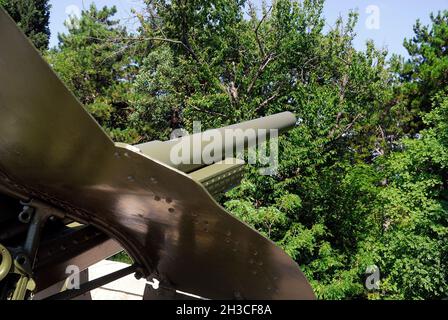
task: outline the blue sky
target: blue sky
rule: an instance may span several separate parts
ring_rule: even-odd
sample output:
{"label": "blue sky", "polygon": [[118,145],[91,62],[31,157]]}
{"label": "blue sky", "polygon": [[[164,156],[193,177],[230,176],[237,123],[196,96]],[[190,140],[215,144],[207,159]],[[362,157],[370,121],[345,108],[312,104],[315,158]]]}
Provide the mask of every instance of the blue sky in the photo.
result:
{"label": "blue sky", "polygon": [[[390,52],[406,56],[406,50],[402,47],[403,39],[412,37],[413,33],[412,28],[416,20],[420,19],[424,24],[429,24],[429,13],[448,8],[448,0],[330,0],[326,0],[324,14],[327,19],[327,28],[331,27],[339,15],[346,17],[350,9],[356,9],[360,15],[360,19],[356,29],[357,35],[354,45],[357,49],[364,50],[367,39],[373,39],[378,47],[387,47]],[[88,8],[91,2],[95,2],[98,7],[116,5],[118,9],[118,16],[131,30],[135,25],[135,20],[131,19],[131,8],[142,8],[142,1],[137,0],[51,0],[52,8],[50,22],[50,27],[52,34],[50,42],[51,47],[57,45],[57,34],[65,31],[64,22],[70,12],[75,12],[84,8]],[[260,5],[261,0],[254,0],[255,4]]]}

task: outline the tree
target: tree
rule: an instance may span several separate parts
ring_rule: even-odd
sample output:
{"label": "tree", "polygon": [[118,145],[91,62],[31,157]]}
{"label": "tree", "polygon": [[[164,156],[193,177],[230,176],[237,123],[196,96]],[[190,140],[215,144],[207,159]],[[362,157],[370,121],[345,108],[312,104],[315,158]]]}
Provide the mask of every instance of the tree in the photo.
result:
{"label": "tree", "polygon": [[58,74],[79,100],[111,136],[115,140],[126,142],[134,142],[138,141],[138,134],[128,125],[128,115],[130,111],[130,101],[132,101],[131,84],[135,75],[135,64],[133,59],[123,47],[122,39],[128,36],[125,28],[120,25],[119,21],[111,19],[116,13],[116,7],[97,9],[93,3],[89,9],[83,11],[79,20],[66,23],[68,34],[58,34],[59,42],[58,47],[49,51],[46,58]]}
{"label": "tree", "polygon": [[48,48],[50,35],[49,22],[51,5],[49,4],[49,0],[3,0],[0,5],[2,5],[22,30],[30,39],[39,50],[43,52]]}
{"label": "tree", "polygon": [[383,159],[378,164],[383,170],[386,183],[379,193],[379,202],[382,206],[377,209],[382,215],[383,231],[379,240],[378,253],[381,268],[383,272],[384,283],[383,287],[384,293],[394,298],[417,299],[431,299],[445,297],[448,293],[448,254],[447,250],[448,230],[447,209],[448,191],[447,186],[448,170],[448,138],[447,134],[448,114],[448,95],[437,95],[432,111],[423,117],[424,123],[428,128],[420,132],[418,139],[402,139],[403,151],[395,152],[387,159]]}
{"label": "tree", "polygon": [[142,64],[134,87],[143,99],[137,103],[131,116],[146,138],[166,138],[169,127],[165,115],[175,108],[181,108],[185,127],[200,119],[204,127],[217,127],[230,123],[287,110],[294,111],[302,125],[280,140],[280,168],[277,176],[259,176],[256,166],[250,167],[242,185],[221,200],[229,210],[279,244],[301,265],[320,298],[366,297],[368,293],[362,284],[366,266],[374,263],[368,240],[379,234],[380,224],[374,212],[378,191],[374,185],[379,177],[370,165],[373,159],[390,151],[387,136],[393,133],[393,117],[384,106],[393,94],[394,78],[387,69],[386,52],[377,49],[369,42],[365,52],[357,52],[352,45],[357,15],[353,12],[346,23],[339,19],[330,33],[324,34],[323,1],[276,1],[272,7],[265,6],[259,18],[253,4],[249,4],[250,20],[243,19],[243,2],[223,1],[213,3],[201,1],[150,1],[145,15],[141,16],[143,35],[138,36],[148,41],[151,51]]}
{"label": "tree", "polygon": [[216,1],[212,3],[208,1],[197,0],[193,1],[148,1],[147,10],[141,16],[142,32],[138,39],[146,40],[152,51],[143,63],[135,89],[143,99],[136,104],[135,112],[132,117],[141,123],[154,124],[152,129],[150,125],[140,126],[144,129],[142,133],[146,139],[159,138],[166,139],[170,124],[164,120],[179,111],[185,120],[185,127],[190,125],[194,115],[202,114],[204,127],[218,126],[226,122],[233,122],[241,118],[250,116],[237,107],[238,94],[233,74],[234,70],[242,67],[241,57],[243,53],[239,51],[239,42],[247,27],[243,20],[242,1]]}
{"label": "tree", "polygon": [[[98,9],[94,6],[87,10],[68,33],[59,36],[60,45],[47,54],[48,60],[75,94],[113,139],[133,143],[167,138],[172,129],[184,126],[188,129],[194,120],[201,120],[204,129],[289,110],[297,115],[300,125],[279,139],[279,167],[276,176],[263,176],[258,173],[259,165],[248,166],[242,184],[219,199],[233,214],[276,242],[301,266],[319,298],[328,299],[364,298],[377,299],[417,299],[446,297],[448,292],[447,255],[448,107],[446,46],[448,39],[446,12],[431,16],[433,25],[424,27],[417,23],[414,37],[405,43],[411,57],[407,62],[396,56],[388,60],[386,51],[377,49],[372,42],[367,42],[365,50],[357,51],[353,45],[358,14],[351,12],[347,20],[338,19],[329,31],[324,31],[323,0],[288,1],[278,0],[271,5],[263,5],[260,13],[250,1],[219,0],[211,2],[203,0],[147,0],[145,11],[135,13],[141,24],[138,32],[130,34],[118,21],[113,20],[114,8]],[[379,291],[369,291],[365,286],[366,268],[373,265],[379,266],[382,280]]]}
{"label": "tree", "polygon": [[400,63],[395,61],[403,84],[400,88],[396,96],[396,108],[399,113],[400,111],[405,133],[414,134],[425,127],[422,118],[426,112],[431,111],[432,105],[432,98],[440,91],[446,92],[448,81],[448,74],[446,71],[448,67],[448,10],[430,15],[431,21],[431,26],[423,26],[419,20],[415,25],[414,30],[415,35],[410,39],[405,39],[404,45],[410,56],[408,60]]}

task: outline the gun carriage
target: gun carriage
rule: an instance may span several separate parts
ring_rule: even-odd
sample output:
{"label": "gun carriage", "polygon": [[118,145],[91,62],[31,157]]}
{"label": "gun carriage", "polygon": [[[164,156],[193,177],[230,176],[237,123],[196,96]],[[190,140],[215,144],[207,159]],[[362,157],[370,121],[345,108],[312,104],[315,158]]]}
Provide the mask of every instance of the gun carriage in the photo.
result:
{"label": "gun carriage", "polygon": [[[169,154],[179,142],[193,145],[198,138],[200,151],[206,147],[207,142],[195,134],[164,142],[158,141],[132,146],[111,141],[60,80],[6,13],[0,8],[0,171],[0,299],[69,299],[131,273],[140,278],[157,279],[161,287],[172,291],[179,290],[212,299],[314,299],[312,289],[297,265],[289,256],[272,242],[225,211],[213,197],[239,183],[244,163],[236,160],[229,163],[225,150],[251,147],[263,140],[259,130],[287,130],[295,125],[295,116],[287,112],[222,128],[216,131],[254,129],[257,133],[254,138],[223,139],[220,152],[213,155],[211,162],[173,163]],[[93,281],[82,283],[80,290],[66,290],[54,295],[44,292],[67,278],[66,267],[73,264],[82,270],[125,249],[134,261],[133,265]],[[198,156],[192,148],[191,158]]]}

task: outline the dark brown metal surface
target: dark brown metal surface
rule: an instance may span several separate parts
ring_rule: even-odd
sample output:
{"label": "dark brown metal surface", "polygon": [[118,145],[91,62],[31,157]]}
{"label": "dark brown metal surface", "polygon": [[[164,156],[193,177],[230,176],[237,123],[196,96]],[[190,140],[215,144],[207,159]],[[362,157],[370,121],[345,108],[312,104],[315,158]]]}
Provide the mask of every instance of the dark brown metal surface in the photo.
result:
{"label": "dark brown metal surface", "polygon": [[116,239],[150,275],[152,271],[161,282],[176,289],[210,298],[226,299],[239,298],[262,299],[313,299],[314,295],[308,283],[295,262],[273,243],[230,215],[218,205],[200,184],[181,172],[112,142],[55,75],[7,15],[0,8],[0,185],[23,192],[64,210],[75,220],[92,224]]}
{"label": "dark brown metal surface", "polygon": [[102,260],[106,259],[122,250],[121,246],[115,241],[91,226],[82,226],[67,231],[55,238],[42,242],[39,248],[36,266],[34,272],[34,279],[36,283],[37,290],[40,291],[58,282],[67,278],[66,267],[69,265],[76,265],[80,270],[84,270],[96,263]]}

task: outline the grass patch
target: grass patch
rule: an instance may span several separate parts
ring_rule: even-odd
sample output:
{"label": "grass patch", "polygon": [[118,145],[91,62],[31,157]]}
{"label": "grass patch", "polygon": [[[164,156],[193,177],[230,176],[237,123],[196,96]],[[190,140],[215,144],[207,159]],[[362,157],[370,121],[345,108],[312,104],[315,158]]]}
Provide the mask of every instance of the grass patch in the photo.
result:
{"label": "grass patch", "polygon": [[112,256],[107,259],[108,260],[125,263],[128,264],[133,264],[133,262],[132,258],[128,255],[126,251],[122,251]]}

